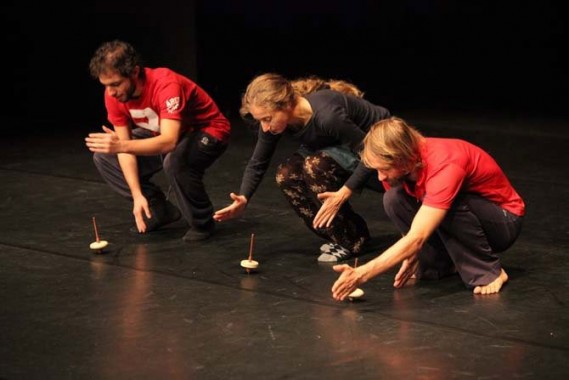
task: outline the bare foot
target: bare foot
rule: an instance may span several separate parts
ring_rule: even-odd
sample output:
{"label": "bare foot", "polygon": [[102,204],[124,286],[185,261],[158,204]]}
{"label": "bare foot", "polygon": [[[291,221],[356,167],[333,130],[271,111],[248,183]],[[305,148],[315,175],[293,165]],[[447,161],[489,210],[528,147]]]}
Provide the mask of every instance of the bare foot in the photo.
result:
{"label": "bare foot", "polygon": [[476,286],[473,291],[474,294],[491,294],[498,293],[502,287],[508,280],[508,276],[505,271],[501,268],[501,273],[494,281],[487,285],[483,286]]}

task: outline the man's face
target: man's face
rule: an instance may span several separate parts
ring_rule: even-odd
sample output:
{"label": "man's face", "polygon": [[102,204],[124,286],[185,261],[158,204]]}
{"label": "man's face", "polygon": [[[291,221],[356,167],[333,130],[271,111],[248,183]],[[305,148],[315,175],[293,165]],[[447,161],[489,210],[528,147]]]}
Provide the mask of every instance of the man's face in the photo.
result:
{"label": "man's face", "polygon": [[391,165],[384,160],[377,156],[373,156],[368,160],[370,165],[373,169],[377,170],[378,176],[378,180],[387,182],[391,187],[397,186],[402,183],[409,176],[409,171],[403,168]]}
{"label": "man's face", "polygon": [[134,96],[136,89],[136,80],[134,76],[129,77],[125,77],[117,72],[111,71],[103,73],[99,77],[99,81],[103,85],[110,96],[117,99],[120,102],[124,103],[134,98]]}

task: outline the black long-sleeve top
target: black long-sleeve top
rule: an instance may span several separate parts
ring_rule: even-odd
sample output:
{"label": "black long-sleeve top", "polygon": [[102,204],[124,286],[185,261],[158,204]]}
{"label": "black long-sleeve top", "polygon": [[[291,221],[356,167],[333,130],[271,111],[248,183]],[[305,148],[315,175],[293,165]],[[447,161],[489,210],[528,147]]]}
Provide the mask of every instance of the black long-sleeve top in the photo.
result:
{"label": "black long-sleeve top", "polygon": [[[331,90],[321,90],[305,96],[312,108],[313,114],[306,126],[296,133],[286,129],[284,133],[290,134],[294,140],[298,140],[300,144],[313,151],[332,146],[344,145],[357,154],[363,140],[367,132],[373,124],[380,120],[390,117],[390,112],[384,107],[375,105],[364,99]],[[260,183],[270,164],[271,159],[283,134],[274,135],[259,128],[258,139],[253,154],[248,163],[243,176],[240,191],[249,201]],[[352,190],[360,189],[372,174],[373,170],[367,168],[360,162],[354,172],[344,184]]]}

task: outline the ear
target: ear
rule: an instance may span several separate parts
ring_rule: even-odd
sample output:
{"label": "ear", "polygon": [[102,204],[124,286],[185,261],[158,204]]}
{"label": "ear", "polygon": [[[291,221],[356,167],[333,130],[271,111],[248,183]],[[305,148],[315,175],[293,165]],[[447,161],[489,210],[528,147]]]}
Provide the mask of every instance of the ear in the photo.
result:
{"label": "ear", "polygon": [[131,76],[136,79],[140,78],[141,71],[141,67],[138,65],[136,65],[132,71]]}

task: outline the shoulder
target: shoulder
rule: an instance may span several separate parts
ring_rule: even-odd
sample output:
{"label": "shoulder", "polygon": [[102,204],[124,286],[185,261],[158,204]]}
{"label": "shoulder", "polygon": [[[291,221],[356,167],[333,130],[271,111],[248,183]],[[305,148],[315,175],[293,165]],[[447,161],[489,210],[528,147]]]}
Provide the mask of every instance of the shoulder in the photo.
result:
{"label": "shoulder", "polygon": [[339,101],[345,97],[345,94],[334,90],[324,89],[325,90],[320,90],[309,94],[305,96],[310,102],[321,103],[326,103],[335,101]]}
{"label": "shoulder", "polygon": [[430,163],[431,170],[432,169],[450,166],[458,166],[463,168],[469,165],[468,163],[472,161],[472,158],[476,156],[479,148],[465,140],[452,138],[426,138],[426,151],[422,152],[426,155],[425,159]]}
{"label": "shoulder", "polygon": [[430,151],[434,153],[445,151],[455,153],[463,153],[473,151],[481,151],[482,149],[476,145],[466,140],[455,138],[429,137],[425,138],[426,144]]}
{"label": "shoulder", "polygon": [[310,104],[315,114],[325,114],[336,113],[341,109],[345,107],[345,95],[336,91],[330,90],[321,90],[307,95],[306,98]]}
{"label": "shoulder", "polygon": [[178,73],[171,69],[163,67],[158,68],[145,68],[145,73],[148,81],[153,82],[163,83],[174,82],[183,82],[194,83],[190,79]]}

